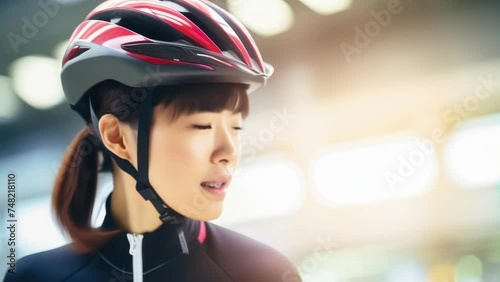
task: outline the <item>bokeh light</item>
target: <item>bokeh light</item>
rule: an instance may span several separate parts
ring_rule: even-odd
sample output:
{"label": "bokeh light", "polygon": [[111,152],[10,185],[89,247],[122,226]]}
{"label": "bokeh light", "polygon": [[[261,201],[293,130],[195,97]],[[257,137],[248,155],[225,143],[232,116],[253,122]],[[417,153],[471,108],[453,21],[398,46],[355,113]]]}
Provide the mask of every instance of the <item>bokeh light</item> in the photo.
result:
{"label": "bokeh light", "polygon": [[229,0],[228,5],[229,11],[235,15],[247,28],[262,36],[270,37],[284,32],[290,29],[294,21],[294,16],[291,7],[284,0],[254,0],[250,1],[242,0]]}
{"label": "bokeh light", "polygon": [[284,216],[292,213],[300,207],[305,193],[304,186],[304,177],[296,165],[287,158],[279,155],[271,155],[263,157],[256,158],[249,164],[245,167],[240,167],[235,173],[229,187],[228,192],[224,205],[224,210],[220,218],[215,221],[224,224]]}
{"label": "bokeh light", "polygon": [[25,56],[14,61],[10,68],[10,73],[13,80],[13,85],[15,92],[24,102],[37,109],[46,110],[55,106],[64,101],[64,96],[59,76],[61,68],[61,63],[53,58],[45,56]]}
{"label": "bokeh light", "polygon": [[455,266],[455,274],[456,282],[480,282],[483,274],[483,269],[481,260],[477,257],[472,255],[468,255],[461,258],[460,259]]}
{"label": "bokeh light", "polygon": [[319,153],[311,168],[314,185],[320,197],[337,206],[356,205],[393,199],[404,198],[420,195],[429,190],[434,183],[437,176],[437,161],[432,151],[434,150],[431,143],[425,143],[416,135],[404,134],[363,142],[349,146],[333,148]]}
{"label": "bokeh light", "polygon": [[12,122],[20,114],[21,110],[21,103],[17,96],[15,95],[11,84],[11,80],[9,77],[0,75],[0,124],[5,123]]}
{"label": "bokeh light", "polygon": [[450,138],[449,142],[446,147],[444,159],[446,167],[452,181],[461,186],[470,189],[488,187],[493,187],[500,182],[500,116],[499,114],[469,120],[459,127]]}

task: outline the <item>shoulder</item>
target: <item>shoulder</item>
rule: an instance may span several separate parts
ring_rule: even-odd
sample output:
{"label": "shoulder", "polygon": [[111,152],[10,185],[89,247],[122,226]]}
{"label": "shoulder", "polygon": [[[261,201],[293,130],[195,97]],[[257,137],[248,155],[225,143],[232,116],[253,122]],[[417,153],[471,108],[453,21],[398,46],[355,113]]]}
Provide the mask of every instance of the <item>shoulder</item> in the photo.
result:
{"label": "shoulder", "polygon": [[209,222],[207,222],[207,233],[206,244],[207,250],[212,259],[218,264],[236,281],[260,281],[264,282],[271,281],[277,281],[296,282],[301,281],[296,268],[284,255],[275,249],[265,244],[244,235]]}
{"label": "shoulder", "polygon": [[7,271],[3,282],[15,282],[20,281],[25,282],[29,282],[33,281],[40,282],[48,281],[53,282],[61,281],[82,268],[89,264],[94,255],[88,254],[79,254],[73,251],[70,244],[68,244],[54,249],[29,255],[21,258],[16,262],[14,271]]}

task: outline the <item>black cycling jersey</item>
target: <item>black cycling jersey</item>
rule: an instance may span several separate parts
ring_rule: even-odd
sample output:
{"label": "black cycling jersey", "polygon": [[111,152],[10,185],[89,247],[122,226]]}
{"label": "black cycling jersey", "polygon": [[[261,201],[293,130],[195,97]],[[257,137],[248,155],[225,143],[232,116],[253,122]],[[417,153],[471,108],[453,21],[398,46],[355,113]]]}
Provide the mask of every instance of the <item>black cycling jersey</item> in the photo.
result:
{"label": "black cycling jersey", "polygon": [[[295,268],[285,256],[268,246],[245,236],[209,222],[186,219],[182,226],[189,253],[185,254],[179,242],[177,229],[165,223],[153,232],[143,234],[141,255],[142,263],[142,281],[147,282],[174,281],[210,281],[223,282],[227,281],[252,282],[300,281]],[[80,254],[73,251],[70,244],[51,250],[30,255],[20,259],[16,265],[15,273],[6,272],[5,282],[117,282],[134,281],[133,274],[133,257],[130,253],[131,245],[126,232],[122,232],[114,237],[103,247],[94,253],[86,254]],[[105,218],[102,228],[108,228],[116,226],[109,212]],[[107,205],[109,210],[109,200],[108,196]]]}

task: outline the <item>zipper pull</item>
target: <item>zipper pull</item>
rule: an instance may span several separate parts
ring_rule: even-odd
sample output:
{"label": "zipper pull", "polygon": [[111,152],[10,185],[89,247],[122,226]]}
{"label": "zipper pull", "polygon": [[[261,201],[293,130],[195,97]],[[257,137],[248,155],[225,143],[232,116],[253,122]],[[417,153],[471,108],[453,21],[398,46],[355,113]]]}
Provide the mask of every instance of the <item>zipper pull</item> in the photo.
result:
{"label": "zipper pull", "polygon": [[137,235],[135,234],[127,234],[127,237],[129,241],[130,246],[129,253],[129,254],[133,256],[136,250],[135,250],[137,242]]}
{"label": "zipper pull", "polygon": [[136,282],[142,282],[143,280],[143,272],[142,249],[142,243],[143,235],[141,234],[127,234],[127,237],[129,241],[130,245],[129,253],[132,255],[133,263],[133,281]]}

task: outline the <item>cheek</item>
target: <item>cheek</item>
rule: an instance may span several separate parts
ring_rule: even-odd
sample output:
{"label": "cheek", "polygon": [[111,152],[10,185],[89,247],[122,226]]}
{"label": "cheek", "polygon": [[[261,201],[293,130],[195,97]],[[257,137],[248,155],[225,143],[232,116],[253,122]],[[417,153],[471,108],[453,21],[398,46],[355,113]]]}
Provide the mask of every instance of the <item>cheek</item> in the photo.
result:
{"label": "cheek", "polygon": [[184,169],[192,164],[199,156],[196,146],[193,146],[189,140],[180,140],[177,138],[172,138],[165,137],[152,140],[150,153],[153,166],[162,167],[165,172],[168,173],[167,168],[177,170]]}
{"label": "cheek", "polygon": [[177,132],[166,131],[154,133],[151,137],[150,158],[150,177],[155,178],[170,179],[161,182],[175,183],[179,185],[187,184],[190,181],[204,176],[204,169],[208,163],[209,159],[208,140],[195,136]]}

